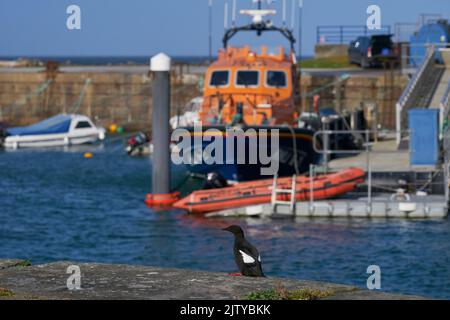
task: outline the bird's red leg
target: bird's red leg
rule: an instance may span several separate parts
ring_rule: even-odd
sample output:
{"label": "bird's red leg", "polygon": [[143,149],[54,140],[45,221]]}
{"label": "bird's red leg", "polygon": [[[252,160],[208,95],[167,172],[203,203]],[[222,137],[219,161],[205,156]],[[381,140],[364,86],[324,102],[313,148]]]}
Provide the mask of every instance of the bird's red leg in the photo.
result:
{"label": "bird's red leg", "polygon": [[242,276],[242,274],[240,273],[230,273],[227,275],[237,277],[238,276]]}

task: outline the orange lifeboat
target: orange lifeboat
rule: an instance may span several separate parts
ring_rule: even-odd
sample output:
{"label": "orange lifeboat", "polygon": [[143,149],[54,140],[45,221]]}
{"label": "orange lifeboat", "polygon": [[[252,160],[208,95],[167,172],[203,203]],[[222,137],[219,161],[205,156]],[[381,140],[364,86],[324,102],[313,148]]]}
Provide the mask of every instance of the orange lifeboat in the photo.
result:
{"label": "orange lifeboat", "polygon": [[[234,186],[218,189],[196,191],[184,198],[174,204],[173,207],[186,210],[191,213],[202,214],[230,209],[267,203],[271,202],[273,179],[264,180],[241,183]],[[339,172],[318,176],[312,179],[306,176],[301,176],[296,178],[296,201],[306,201],[310,199],[311,188],[314,200],[332,198],[354,190],[357,185],[365,181],[365,173],[362,169],[356,168],[350,168]],[[292,183],[292,178],[279,178],[277,182],[277,188],[284,189],[291,189]],[[289,200],[290,195],[284,194],[278,196],[278,200]]]}

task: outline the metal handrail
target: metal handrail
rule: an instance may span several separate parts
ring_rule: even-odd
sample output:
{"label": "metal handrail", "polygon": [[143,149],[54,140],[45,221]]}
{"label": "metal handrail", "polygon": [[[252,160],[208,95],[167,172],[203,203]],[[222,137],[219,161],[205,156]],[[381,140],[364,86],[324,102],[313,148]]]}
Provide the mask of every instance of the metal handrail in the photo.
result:
{"label": "metal handrail", "polygon": [[[448,142],[448,134],[444,137],[444,133],[448,133],[449,127],[448,129],[447,127],[447,132],[443,132],[446,128],[444,128],[444,119],[447,119],[450,111],[450,81],[449,81],[446,88],[444,93],[442,96],[441,101],[439,105],[439,126],[440,130],[439,137],[442,140],[446,139],[447,140],[443,142]],[[448,148],[448,143],[446,145]]]}
{"label": "metal handrail", "polygon": [[[370,154],[375,153],[398,153],[404,151],[379,150],[375,151],[371,150],[370,138],[370,134],[376,134],[376,131],[368,130],[325,130],[321,131],[317,131],[313,137],[313,146],[315,151],[322,154],[343,153],[351,154],[352,153],[361,153],[362,150],[355,150],[351,151],[347,150],[329,150],[327,145],[325,145],[325,150],[317,150],[316,147],[317,136],[321,135],[338,134],[361,133],[365,134],[366,141],[365,145],[366,159],[367,187],[367,197],[365,200],[367,213],[370,214],[374,200],[373,195],[373,188],[380,188],[380,186],[373,183],[373,174],[372,165],[370,157]],[[313,212],[315,206],[313,190],[316,170],[315,169],[316,165],[310,165],[309,176],[310,177],[309,182],[309,211]],[[442,170],[444,176],[443,181],[444,181],[445,203],[449,204],[450,192],[447,183],[449,181],[450,177],[448,157],[445,157]],[[439,185],[439,183],[431,181],[426,184],[429,185]],[[328,170],[328,162],[325,165],[325,170]],[[409,148],[408,152],[411,153],[412,149]],[[409,129],[408,133],[412,133]],[[437,171],[441,173],[441,170]]]}
{"label": "metal handrail", "polygon": [[442,98],[441,99],[441,106],[445,107],[450,108],[450,80],[447,87],[447,88]]}
{"label": "metal handrail", "polygon": [[[316,153],[323,154],[359,154],[364,151],[369,151],[370,153],[381,154],[386,154],[406,152],[410,152],[412,150],[378,150],[376,151],[370,150],[371,143],[370,142],[370,136],[379,133],[375,130],[318,130],[313,135],[313,148]],[[317,137],[323,135],[329,135],[333,134],[337,135],[342,134],[351,134],[353,133],[360,134],[365,137],[365,142],[364,144],[365,150],[360,149],[348,150],[330,149],[324,144],[325,151],[324,149],[317,149],[316,146],[318,145],[317,141]],[[404,130],[400,133],[405,133],[410,134],[412,130]],[[396,133],[395,131],[392,132]]]}
{"label": "metal handrail", "polygon": [[322,36],[326,36],[326,43],[330,44],[337,44],[335,43],[343,44],[355,40],[356,37],[361,36],[373,35],[382,34],[391,34],[391,27],[388,25],[384,25],[379,29],[373,30],[369,29],[366,25],[330,25],[326,26],[316,26],[316,40],[319,44]]}
{"label": "metal handrail", "polygon": [[[440,132],[440,140],[444,139],[444,119],[448,118],[448,117],[450,110],[450,80],[440,102]],[[447,130],[448,132],[448,127]]]}
{"label": "metal handrail", "polygon": [[[366,154],[366,169],[368,181],[367,206],[367,210],[370,210],[372,203],[372,170],[370,160],[371,147],[370,140],[370,133],[376,133],[375,131],[367,130],[322,130],[314,133],[313,138],[313,147],[316,152],[324,154],[325,164],[325,170],[328,171],[328,155],[334,153],[346,153],[348,154],[361,153],[361,150],[329,150],[329,135],[334,133],[335,134],[342,134],[359,133],[365,135],[365,145],[364,143]],[[318,135],[323,134],[326,138],[327,143],[324,144],[325,150],[316,150],[316,141]],[[311,179],[315,178],[314,177],[314,171],[312,167],[310,170]],[[311,205],[314,201],[312,198],[310,199]],[[310,198],[311,196],[311,191],[310,193]]]}
{"label": "metal handrail", "polygon": [[399,104],[404,105],[405,105],[407,100],[417,84],[418,81],[428,65],[434,53],[434,48],[432,47],[433,48],[428,48],[427,51],[425,58],[422,64],[414,75],[409,82],[407,86],[400,97],[398,101]]}
{"label": "metal handrail", "polygon": [[[327,144],[324,145],[325,150],[317,150],[316,146],[317,138],[320,135],[341,134],[360,133],[365,135],[365,143],[364,145],[366,154],[366,161],[367,185],[367,207],[369,211],[372,204],[372,191],[373,187],[372,180],[372,165],[370,155],[373,154],[390,154],[404,152],[412,153],[411,145],[409,145],[409,150],[393,150],[371,150],[370,135],[378,132],[371,130],[322,130],[314,133],[313,138],[313,147],[316,153],[325,155],[325,165],[324,163],[325,170],[328,170],[328,164],[327,155],[339,153],[342,154],[359,154],[364,150],[330,150]],[[449,181],[450,174],[449,169],[449,161],[448,157],[445,157],[443,165],[444,181]],[[449,188],[445,187],[445,195],[446,203],[448,203],[450,198]],[[314,180],[314,166],[310,166],[310,179]],[[314,200],[310,193],[310,202],[312,207]],[[411,134],[411,130],[405,130],[410,134]]]}
{"label": "metal handrail", "polygon": [[396,118],[397,144],[400,144],[402,136],[402,115],[403,109],[411,95],[425,71],[433,60],[434,55],[435,51],[435,47],[431,45],[427,50],[426,56],[422,64],[409,82],[407,86],[400,97],[396,105]]}

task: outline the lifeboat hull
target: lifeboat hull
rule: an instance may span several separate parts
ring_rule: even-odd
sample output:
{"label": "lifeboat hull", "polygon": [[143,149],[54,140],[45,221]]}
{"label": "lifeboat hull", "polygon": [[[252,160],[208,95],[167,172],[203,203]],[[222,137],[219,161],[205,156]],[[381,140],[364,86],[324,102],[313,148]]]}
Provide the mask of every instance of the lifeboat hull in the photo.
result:
{"label": "lifeboat hull", "polygon": [[[203,214],[220,211],[228,209],[263,204],[271,202],[273,179],[264,180],[241,183],[231,187],[217,189],[196,191],[184,198],[174,204],[175,208],[182,209],[194,214]],[[301,176],[296,178],[296,201],[306,201],[310,199],[312,188],[312,195],[314,200],[318,200],[332,198],[339,196],[354,190],[357,185],[365,181],[365,173],[362,169],[356,168],[350,168],[339,172],[326,175],[317,176],[311,181],[309,177]],[[277,182],[277,188],[282,189],[291,189],[292,182],[292,178],[279,178]],[[279,196],[278,199],[286,201],[290,199],[290,195],[284,194]]]}
{"label": "lifeboat hull", "polygon": [[[234,144],[237,151],[237,143],[235,138],[230,136],[226,133],[227,127],[223,126],[204,126],[203,137],[208,137],[207,129],[215,129],[219,131],[223,140],[223,158],[222,164],[213,164],[207,163],[203,159],[197,163],[186,163],[187,170],[191,173],[201,176],[205,176],[209,173],[218,173],[225,179],[230,182],[241,182],[258,180],[268,178],[260,173],[262,169],[269,165],[261,163],[260,159],[252,165],[247,156],[251,153],[270,155],[273,153],[269,146],[265,149],[262,144],[258,144],[257,152],[249,146],[249,140],[245,140],[243,154],[247,155],[244,163],[241,163],[235,151],[230,156],[227,152],[227,146],[229,143]],[[282,127],[246,126],[241,129],[245,131],[252,129],[256,132],[260,130],[268,130],[270,136],[272,130],[278,130],[279,134],[279,162],[278,175],[281,177],[286,177],[294,175],[297,169],[301,173],[307,172],[311,164],[318,164],[321,160],[321,155],[316,152],[313,145],[313,132],[309,130],[296,128],[292,128],[293,133],[286,127]],[[191,153],[196,155],[203,154],[211,143],[211,139],[204,139],[207,140],[192,149]],[[194,141],[195,132],[193,127],[182,128],[189,132],[192,141]],[[179,141],[172,141],[176,144]]]}

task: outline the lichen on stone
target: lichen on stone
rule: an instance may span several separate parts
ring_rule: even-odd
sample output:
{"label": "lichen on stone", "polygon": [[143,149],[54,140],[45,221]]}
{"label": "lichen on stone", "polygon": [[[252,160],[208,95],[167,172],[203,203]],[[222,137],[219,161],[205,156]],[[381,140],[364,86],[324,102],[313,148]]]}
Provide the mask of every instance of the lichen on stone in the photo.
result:
{"label": "lichen on stone", "polygon": [[290,290],[286,289],[283,285],[279,284],[274,289],[264,290],[250,293],[243,298],[245,300],[315,300],[325,298],[333,295],[333,292],[316,289],[309,289],[309,288]]}
{"label": "lichen on stone", "polygon": [[0,297],[8,298],[9,297],[13,297],[15,296],[14,292],[11,291],[11,290],[3,288],[0,287]]}

